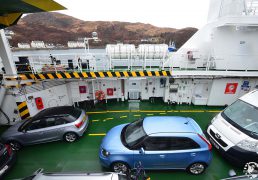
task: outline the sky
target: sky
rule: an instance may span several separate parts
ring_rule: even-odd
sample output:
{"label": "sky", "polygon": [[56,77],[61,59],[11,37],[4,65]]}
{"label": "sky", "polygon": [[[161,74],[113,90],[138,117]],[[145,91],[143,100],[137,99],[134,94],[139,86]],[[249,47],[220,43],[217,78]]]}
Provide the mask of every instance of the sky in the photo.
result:
{"label": "sky", "polygon": [[54,0],[67,8],[67,10],[59,11],[61,13],[69,15],[82,20],[89,21],[115,21],[134,22],[138,22],[151,24],[160,27],[183,28],[188,27],[192,27],[201,28],[206,24],[207,20],[209,5],[209,0]]}

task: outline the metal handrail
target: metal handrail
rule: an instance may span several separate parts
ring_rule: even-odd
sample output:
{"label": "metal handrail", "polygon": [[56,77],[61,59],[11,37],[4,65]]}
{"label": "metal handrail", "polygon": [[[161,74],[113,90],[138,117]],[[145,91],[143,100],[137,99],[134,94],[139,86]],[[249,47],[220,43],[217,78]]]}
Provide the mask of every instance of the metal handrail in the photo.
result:
{"label": "metal handrail", "polygon": [[[117,65],[109,66],[109,59],[105,53],[95,53],[97,54],[92,54],[88,57],[83,54],[67,54],[52,54],[58,61],[52,62],[49,54],[45,55],[34,55],[28,56],[29,64],[20,64],[16,63],[16,67],[18,67],[18,73],[37,73],[60,72],[89,72],[93,71],[95,72],[99,71],[103,72],[112,71],[110,72],[119,71],[146,71],[171,70],[177,70],[182,71],[189,70],[196,71],[194,70],[203,71],[213,71],[218,69],[227,71],[231,69],[230,64],[234,59],[234,63],[240,63],[244,65],[241,70],[246,71],[252,67],[247,61],[243,64],[242,60],[245,59],[258,59],[258,55],[246,55],[220,54],[205,56],[191,60],[187,59],[187,54],[173,54],[172,56],[168,56],[165,60],[155,59],[145,59],[145,62],[141,59],[127,59],[120,62],[121,63],[128,62],[129,66],[123,64],[122,66]],[[68,59],[70,59],[72,64],[69,67]],[[139,63],[134,65],[133,61]],[[120,60],[115,61],[119,64],[119,61]],[[163,65],[166,61],[167,65]],[[77,59],[80,58],[80,61]]]}

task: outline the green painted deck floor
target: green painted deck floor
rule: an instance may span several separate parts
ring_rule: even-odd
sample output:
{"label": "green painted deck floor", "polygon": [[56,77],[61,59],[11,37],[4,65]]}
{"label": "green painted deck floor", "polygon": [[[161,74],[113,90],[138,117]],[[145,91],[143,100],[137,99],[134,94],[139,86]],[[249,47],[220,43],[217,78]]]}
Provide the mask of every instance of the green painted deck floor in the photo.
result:
{"label": "green painted deck floor", "polygon": [[[104,134],[114,126],[120,124],[130,122],[140,117],[151,116],[180,116],[191,117],[196,120],[203,130],[214,116],[223,108],[219,107],[193,106],[184,105],[169,106],[161,102],[150,103],[150,102],[112,102],[106,105],[99,105],[89,113],[90,122],[89,127],[83,137],[76,142],[70,144],[63,141],[25,147],[17,153],[18,157],[16,164],[8,173],[4,179],[12,179],[24,177],[30,175],[39,168],[43,168],[47,172],[69,172],[74,171],[95,172],[106,171],[100,165],[98,158],[98,149]],[[213,149],[213,161],[204,174],[198,176],[190,175],[183,171],[147,171],[147,174],[154,180],[188,179],[206,179],[213,180],[228,177],[228,171],[233,168],[240,174],[241,170],[231,166]],[[6,127],[1,127],[2,132],[5,128]]]}

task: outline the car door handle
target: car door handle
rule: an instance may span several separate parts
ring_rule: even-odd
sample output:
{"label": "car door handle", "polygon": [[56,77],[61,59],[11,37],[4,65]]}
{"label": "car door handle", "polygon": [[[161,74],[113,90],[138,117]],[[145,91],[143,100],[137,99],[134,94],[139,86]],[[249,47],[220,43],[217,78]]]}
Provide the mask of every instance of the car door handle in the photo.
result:
{"label": "car door handle", "polygon": [[191,156],[196,156],[196,153],[191,153]]}
{"label": "car door handle", "polygon": [[165,158],[165,155],[160,155],[160,158]]}

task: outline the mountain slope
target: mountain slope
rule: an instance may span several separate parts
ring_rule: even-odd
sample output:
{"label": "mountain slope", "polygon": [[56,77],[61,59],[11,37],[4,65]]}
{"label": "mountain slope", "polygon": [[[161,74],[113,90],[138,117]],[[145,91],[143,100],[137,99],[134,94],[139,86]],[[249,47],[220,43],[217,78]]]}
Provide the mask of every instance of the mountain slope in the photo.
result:
{"label": "mountain slope", "polygon": [[41,40],[47,43],[63,44],[66,45],[68,41],[74,41],[80,38],[86,37],[90,37],[92,32],[97,31],[99,37],[102,41],[94,46],[102,46],[111,43],[121,42],[139,44],[141,39],[145,39],[154,37],[159,41],[156,43],[168,43],[170,40],[175,41],[178,47],[182,45],[186,40],[194,34],[198,30],[195,28],[186,28],[182,29],[166,28],[160,28],[149,24],[137,23],[121,22],[113,21],[109,22],[103,21],[85,21],[74,18],[63,14],[52,12],[46,12],[42,13],[31,14],[26,16],[20,20],[18,24],[9,28],[9,30],[13,30],[15,34],[10,42],[11,46],[17,46],[17,42],[25,42],[29,43],[34,40]]}

